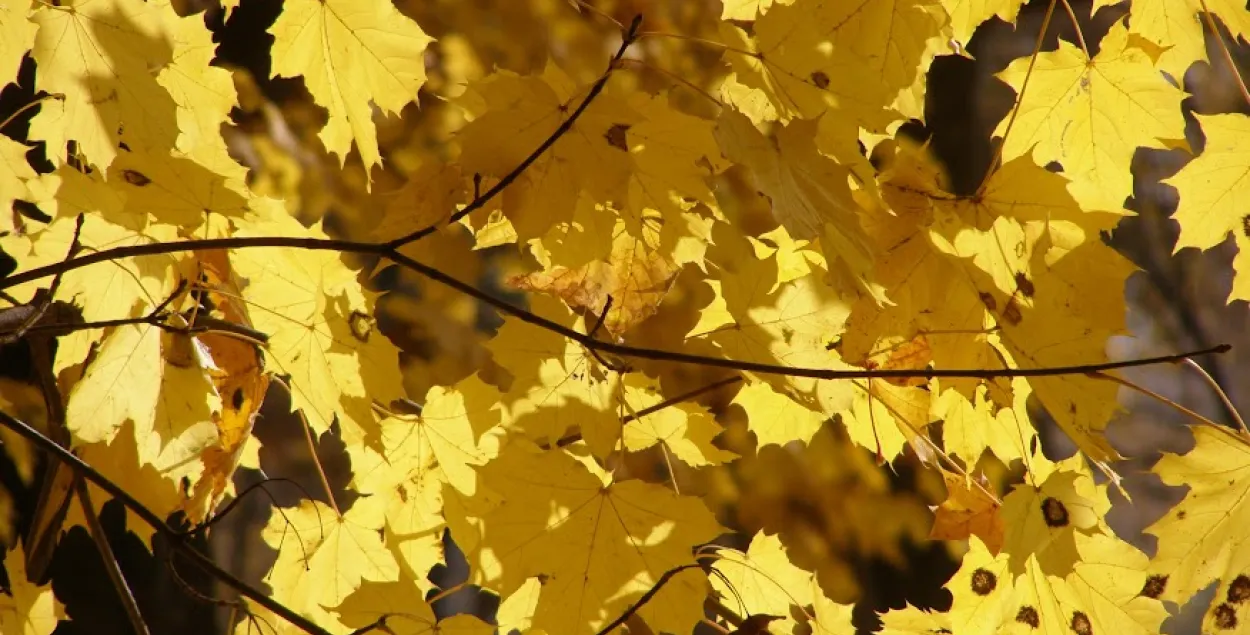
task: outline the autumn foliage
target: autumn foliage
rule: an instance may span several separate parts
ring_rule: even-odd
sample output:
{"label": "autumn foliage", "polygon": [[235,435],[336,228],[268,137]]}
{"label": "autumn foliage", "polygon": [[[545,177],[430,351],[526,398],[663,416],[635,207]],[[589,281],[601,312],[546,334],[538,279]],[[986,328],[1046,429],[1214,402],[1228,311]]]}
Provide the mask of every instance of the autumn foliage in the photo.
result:
{"label": "autumn foliage", "polygon": [[[0,129],[0,248],[15,264],[1,282],[0,345],[26,347],[28,366],[0,376],[3,446],[23,485],[41,493],[33,511],[0,497],[10,594],[0,598],[2,632],[44,635],[69,618],[44,573],[58,539],[76,525],[90,526],[111,490],[21,432],[28,423],[128,493],[128,531],[187,552],[241,493],[236,476],[263,467],[257,429],[287,413],[308,437],[340,442],[351,476],[272,513],[259,537],[277,556],[264,578],[220,587],[236,633],[604,633],[853,633],[852,606],[866,591],[851,561],[905,562],[904,546],[943,544],[958,562],[946,606],[904,607],[879,614],[883,633],[1156,634],[1169,614],[1214,583],[1203,633],[1242,633],[1250,619],[1250,433],[1193,416],[1193,450],[1164,456],[1152,469],[1166,485],[1189,487],[1183,500],[1147,530],[1159,540],[1152,557],[1114,532],[1107,521],[1122,456],[1106,435],[1125,383],[1107,342],[1127,333],[1124,285],[1137,268],[1108,243],[1134,194],[1133,157],[1143,149],[1188,151],[1195,158],[1164,182],[1178,191],[1179,249],[1237,241],[1230,301],[1250,299],[1248,118],[1244,113],[1191,115],[1186,71],[1196,62],[1228,64],[1250,29],[1242,1],[1033,2],[1032,50],[1005,66],[994,81],[1016,99],[991,132],[995,156],[976,185],[958,186],[922,139],[935,59],[964,56],[980,26],[1016,24],[1023,0],[735,0],[692,2],[397,2],[386,0],[288,0],[248,49],[260,66],[224,61],[215,42],[248,6],[164,0],[0,1],[0,85],[19,84],[31,97]],[[498,611],[435,612],[438,600],[467,587],[499,597]],[[1053,422],[1078,450],[1062,461],[1044,454],[1038,431]],[[449,543],[469,567],[464,584],[443,588],[430,573],[447,563]],[[1095,34],[1087,12],[1119,11]],[[1062,22],[1074,38],[1046,38]]]}

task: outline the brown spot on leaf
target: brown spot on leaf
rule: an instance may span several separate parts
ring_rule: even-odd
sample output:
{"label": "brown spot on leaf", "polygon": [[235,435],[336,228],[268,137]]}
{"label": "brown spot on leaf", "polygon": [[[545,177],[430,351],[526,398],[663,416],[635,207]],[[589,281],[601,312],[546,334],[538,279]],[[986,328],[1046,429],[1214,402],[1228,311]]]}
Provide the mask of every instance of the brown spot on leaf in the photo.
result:
{"label": "brown spot on leaf", "polygon": [[1020,292],[1027,298],[1032,298],[1035,292],[1035,286],[1025,273],[1021,272],[1017,272],[1014,277],[1014,280]]}
{"label": "brown spot on leaf", "polygon": [[1040,623],[1039,615],[1035,607],[1026,605],[1020,607],[1014,619],[1019,623],[1025,624],[1035,629],[1039,627]]}
{"label": "brown spot on leaf", "polygon": [[1162,594],[1166,588],[1168,580],[1168,576],[1155,574],[1148,577],[1139,595],[1154,599],[1158,599]]}
{"label": "brown spot on leaf", "polygon": [[1246,237],[1250,238],[1250,215],[1242,216],[1242,225],[1243,233]]}
{"label": "brown spot on leaf", "polygon": [[1057,528],[1066,527],[1069,523],[1069,515],[1065,507],[1061,501],[1052,497],[1048,497],[1042,503],[1042,510],[1044,519],[1047,525],[1053,528]]}
{"label": "brown spot on leaf", "polygon": [[233,410],[238,410],[242,408],[245,400],[245,396],[242,387],[237,387],[233,392],[231,398],[231,406]]}
{"label": "brown spot on leaf", "polygon": [[987,292],[979,292],[979,298],[985,307],[992,312],[996,310],[996,302],[993,296]]}
{"label": "brown spot on leaf", "polygon": [[122,171],[123,178],[126,182],[132,185],[140,187],[145,186],[151,183],[151,179],[137,170],[126,169]]}
{"label": "brown spot on leaf", "polygon": [[1241,604],[1250,598],[1250,576],[1243,574],[1236,577],[1229,586],[1226,597],[1228,602],[1234,604]]}
{"label": "brown spot on leaf", "polygon": [[810,79],[813,84],[822,90],[827,89],[830,84],[830,79],[828,75],[822,71],[815,71],[810,75]]}
{"label": "brown spot on leaf", "polygon": [[1001,315],[1003,321],[1012,326],[1019,324],[1022,320],[1022,315],[1017,298],[1012,297],[1008,302]]}
{"label": "brown spot on leaf", "polygon": [[627,124],[613,124],[604,135],[604,137],[610,145],[624,151],[629,152],[626,134],[631,126]]}
{"label": "brown spot on leaf", "polygon": [[972,592],[980,596],[986,596],[993,592],[996,587],[997,581],[996,575],[984,568],[979,568],[971,575],[970,585]]}
{"label": "brown spot on leaf", "polygon": [[1085,613],[1080,611],[1075,611],[1070,622],[1070,627],[1072,631],[1078,635],[1093,635],[1093,627],[1091,621]]}
{"label": "brown spot on leaf", "polygon": [[1216,607],[1213,611],[1213,620],[1216,627],[1221,630],[1232,630],[1237,628],[1239,620],[1236,613],[1236,609],[1232,604],[1224,603]]}

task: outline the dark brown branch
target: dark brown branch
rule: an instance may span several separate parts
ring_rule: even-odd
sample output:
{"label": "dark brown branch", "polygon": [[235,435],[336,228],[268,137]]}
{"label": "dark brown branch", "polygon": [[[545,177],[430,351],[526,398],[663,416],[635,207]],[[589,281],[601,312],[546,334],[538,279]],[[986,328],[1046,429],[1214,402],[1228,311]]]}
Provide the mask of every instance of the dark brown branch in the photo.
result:
{"label": "dark brown branch", "polygon": [[185,541],[183,535],[166,524],[164,520],[102,474],[70,452],[25,423],[0,410],[0,424],[34,443],[57,460],[73,469],[76,474],[90,481],[118,500],[170,543],[173,548],[190,559],[193,563],[242,595],[262,606],[310,635],[330,635],[329,632],[221,568],[205,555],[196,550]]}
{"label": "dark brown branch", "polygon": [[783,376],[812,378],[826,380],[883,378],[957,378],[1042,377],[1093,373],[1132,367],[1172,363],[1199,356],[1226,352],[1232,348],[1228,344],[1173,355],[1080,365],[1037,368],[969,369],[871,369],[840,370],[796,367],[698,355],[630,346],[596,339],[509,303],[441,271],[402,254],[385,244],[343,240],[277,236],[262,236],[194,240],[128,246],[99,251],[72,259],[29,270],[0,280],[0,290],[67,271],[116,259],[190,251],[271,247],[282,247],[370,255],[386,258],[425,277],[485,303],[506,314],[572,340],[591,350],[627,357]]}
{"label": "dark brown branch", "polygon": [[[561,138],[570,131],[586,109],[600,94],[628,48],[637,39],[638,31],[642,21],[642,15],[636,15],[629,26],[622,34],[622,43],[610,61],[607,68],[591,88],[575,110],[536,148],[527,157],[484,193],[476,196],[481,176],[475,174],[475,198],[465,207],[451,215],[443,225],[452,225],[464,217],[480,209],[513,183],[516,179]],[[393,250],[412,242],[419,240],[440,229],[440,224],[433,224],[387,243],[386,247]]]}

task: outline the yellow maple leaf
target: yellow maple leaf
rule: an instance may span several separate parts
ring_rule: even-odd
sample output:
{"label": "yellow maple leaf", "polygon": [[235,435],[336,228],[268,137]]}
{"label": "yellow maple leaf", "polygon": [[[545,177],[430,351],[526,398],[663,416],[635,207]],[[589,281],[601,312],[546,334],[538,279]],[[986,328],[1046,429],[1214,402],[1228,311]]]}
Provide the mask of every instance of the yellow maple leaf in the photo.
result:
{"label": "yellow maple leaf", "polygon": [[381,453],[367,446],[349,445],[347,450],[352,459],[354,474],[353,485],[359,492],[384,501],[388,538],[418,577],[421,585],[428,587],[424,574],[443,560],[442,540],[444,496],[452,492],[442,487],[449,484],[458,494],[471,495],[476,491],[476,467],[484,464],[495,454],[485,441],[480,445],[470,418],[470,408],[474,417],[484,416],[498,423],[500,414],[487,404],[467,403],[465,394],[457,390],[434,387],[425,396],[421,416],[393,415],[380,422]]}
{"label": "yellow maple leaf", "polygon": [[883,624],[879,635],[944,635],[952,632],[948,613],[924,610],[909,605],[903,610],[893,610],[879,616]]}
{"label": "yellow maple leaf", "polygon": [[1162,182],[1177,187],[1181,200],[1173,217],[1181,227],[1176,249],[1195,247],[1205,250],[1221,244],[1231,232],[1239,251],[1233,260],[1234,276],[1228,300],[1250,299],[1250,276],[1244,275],[1250,268],[1250,222],[1241,202],[1250,190],[1250,157],[1237,140],[1250,131],[1250,118],[1240,114],[1204,115],[1197,116],[1207,142],[1201,154],[1191,161],[1176,174]]}
{"label": "yellow maple leaf", "polygon": [[991,553],[998,553],[1002,545],[1005,526],[999,511],[1001,505],[987,489],[985,483],[974,483],[970,477],[940,470],[949,495],[934,511],[934,522],[930,534],[932,540],[963,540],[974,534],[980,539]]}
{"label": "yellow maple leaf", "polygon": [[304,77],[305,85],[317,104],[328,110],[330,119],[318,135],[326,149],[338,156],[342,165],[354,140],[367,172],[381,163],[371,103],[385,113],[396,114],[408,103],[416,100],[418,91],[426,80],[424,52],[433,39],[424,33],[418,25],[385,0],[293,0],[284,4],[282,14],[268,31],[276,38],[271,50],[273,77]]}
{"label": "yellow maple leaf", "polygon": [[[303,410],[313,430],[319,434],[329,430],[337,415],[346,443],[358,442],[374,420],[370,403],[374,398],[385,404],[403,393],[398,374],[398,349],[377,329],[374,320],[374,298],[361,287],[356,273],[345,265],[340,255],[330,252],[281,249],[245,249],[231,252],[231,262],[237,274],[248,281],[242,292],[250,307],[255,328],[269,336],[265,354],[274,372],[291,376],[292,406]],[[242,226],[235,235],[288,235],[326,237],[318,228],[308,229],[280,211],[269,219]]]}
{"label": "yellow maple leaf", "polygon": [[[26,160],[26,153],[29,147],[0,134],[0,209],[11,210],[14,203],[19,200],[29,201],[32,197],[27,185],[28,181],[36,179],[38,176]],[[14,215],[16,211],[0,214],[0,232],[9,233],[15,230]]]}
{"label": "yellow maple leaf", "polygon": [[769,199],[774,214],[792,237],[800,239],[821,239],[828,268],[837,275],[844,276],[868,295],[883,301],[880,287],[872,280],[873,248],[859,221],[859,207],[852,198],[848,181],[850,170],[818,152],[814,143],[815,127],[811,122],[797,121],[777,131],[773,139],[764,136],[743,116],[727,110],[717,126],[717,135],[728,157],[752,169],[757,188]]}
{"label": "yellow maple leaf", "polygon": [[995,16],[1006,22],[1014,24],[1018,13],[1024,2],[1023,0],[939,0],[949,17],[952,38],[962,46],[966,46],[970,41],[977,27],[987,20]]}
{"label": "yellow maple leaf", "polygon": [[26,19],[31,8],[24,4],[6,4],[0,5],[0,86],[16,81],[22,59],[34,43],[37,25]]}
{"label": "yellow maple leaf", "polygon": [[471,614],[459,614],[438,618],[415,583],[403,578],[399,580],[379,582],[366,581],[334,609],[343,625],[352,629],[362,629],[383,620],[384,626],[376,627],[394,635],[421,635],[427,633],[442,635],[490,635],[495,631],[494,627]]}
{"label": "yellow maple leaf", "polygon": [[[899,104],[908,116],[923,117],[915,108],[923,105],[922,93],[916,94],[917,78],[924,76],[936,50],[929,43],[939,41],[945,12],[934,2],[917,0],[865,3],[836,3],[801,0],[789,5],[776,5],[754,23],[754,39],[732,26],[726,30],[730,45],[751,51],[753,55],[731,54],[728,58],[739,82],[766,95],[783,122],[795,117],[814,119],[829,110],[837,111],[837,117],[870,130],[881,131],[894,117],[887,108]],[[740,109],[746,104],[733,102]]]}
{"label": "yellow maple leaf", "polygon": [[734,460],[739,455],[714,446],[711,441],[724,430],[706,409],[697,404],[685,403],[674,404],[647,414],[639,413],[662,402],[663,398],[651,381],[638,374],[631,374],[625,377],[624,399],[625,411],[635,418],[624,425],[623,437],[625,448],[630,451],[639,451],[657,444],[663,444],[665,449],[687,464],[696,467],[719,464]]}
{"label": "yellow maple leaf", "polygon": [[[468,502],[467,517],[448,513],[448,523],[473,566],[472,580],[507,596],[533,576],[540,576],[542,587],[532,626],[553,633],[586,634],[617,617],[671,568],[693,562],[692,549],[723,531],[700,500],[676,495],[668,488],[635,480],[616,482],[607,474],[558,450],[543,452],[523,441],[513,441],[503,448],[498,458],[479,469],[481,491]],[[639,613],[656,631],[687,632],[701,617],[707,582],[700,571],[684,571],[671,581]]]}
{"label": "yellow maple leaf", "polygon": [[[759,15],[766,13],[770,7],[774,4],[775,0],[723,0],[721,20],[754,20]],[[795,0],[777,0],[777,4],[792,4]]]}
{"label": "yellow maple leaf", "polygon": [[[1233,433],[1207,426],[1193,426],[1192,430],[1196,443],[1193,449],[1183,455],[1165,454],[1153,469],[1167,485],[1185,485],[1190,488],[1184,500],[1146,530],[1159,538],[1159,548],[1149,569],[1159,577],[1155,584],[1163,584],[1161,599],[1183,603],[1217,579],[1225,586],[1231,585],[1236,578],[1250,575],[1250,552],[1243,528],[1250,517],[1250,505],[1245,504],[1247,489],[1250,485],[1250,448],[1244,440]],[[1223,601],[1217,598],[1213,610]]]}
{"label": "yellow maple leaf", "polygon": [[[1004,161],[1030,153],[1039,164],[1059,162],[1070,181],[1068,190],[1087,209],[1119,211],[1132,191],[1132,175],[1128,168],[1137,147],[1165,148],[1164,140],[1184,138],[1184,123],[1179,105],[1186,93],[1166,81],[1143,50],[1129,44],[1129,30],[1121,22],[1114,25],[1100,43],[1097,55],[1092,59],[1074,45],[1060,39],[1058,51],[1040,53],[1035,63],[1029,58],[1017,59],[999,76],[1018,92],[1031,68],[1032,75],[1017,116],[1003,146]],[[1005,135],[1010,115],[997,126],[995,135]]]}
{"label": "yellow maple leaf", "polygon": [[333,623],[334,618],[328,609],[339,605],[359,588],[364,581],[386,582],[399,578],[399,565],[384,544],[380,532],[384,520],[381,502],[367,497],[358,499],[341,517],[323,503],[306,499],[295,509],[275,509],[261,535],[267,544],[278,552],[277,560],[264,580],[272,589],[272,597],[289,608],[323,624]]}
{"label": "yellow maple leaf", "polygon": [[56,166],[65,161],[69,142],[76,141],[78,152],[89,162],[103,168],[111,164],[121,141],[133,150],[163,151],[174,146],[178,133],[175,103],[149,70],[162,68],[171,61],[172,47],[169,37],[177,17],[168,1],[118,0],[114,2],[80,0],[70,3],[37,5],[30,19],[39,26],[32,52],[37,63],[36,90],[63,95],[64,99],[45,100],[31,123],[30,138],[47,141],[47,159]]}
{"label": "yellow maple leaf", "polygon": [[758,448],[770,444],[783,445],[791,441],[809,442],[820,428],[827,417],[810,409],[779,392],[765,382],[749,382],[734,398],[732,403],[739,405],[747,414],[749,427],[756,435]]}
{"label": "yellow maple leaf", "polygon": [[1130,12],[1131,32],[1142,37],[1163,49],[1158,58],[1157,65],[1179,82],[1183,81],[1187,69],[1195,62],[1208,59],[1204,36],[1205,22],[1200,16],[1201,12],[1210,11],[1219,17],[1235,39],[1250,34],[1250,16],[1245,6],[1234,0],[1179,0],[1172,2],[1143,2],[1132,6]]}
{"label": "yellow maple leaf", "polygon": [[1147,634],[1156,633],[1167,613],[1160,601],[1139,594],[1146,580],[1146,556],[1130,545],[1110,536],[1099,534],[1088,535],[1080,534],[1072,547],[1080,555],[1067,574],[1059,575],[1047,572],[1043,556],[1029,555],[1018,573],[1007,564],[1009,557],[1006,551],[993,556],[977,538],[973,537],[960,569],[946,586],[955,598],[949,614],[953,632],[973,635],[1012,632],[1058,635],[1074,632]]}
{"label": "yellow maple leaf", "polygon": [[740,611],[743,618],[758,614],[789,616],[791,604],[802,607],[812,604],[814,595],[823,596],[818,587],[813,590],[814,574],[793,566],[779,537],[766,535],[761,532],[755,535],[745,553],[732,549],[719,549],[712,567],[723,575],[709,577],[713,587],[726,600],[726,604]]}
{"label": "yellow maple leaf", "polygon": [[0,631],[7,635],[50,635],[56,628],[60,620],[68,620],[64,607],[55,597],[50,583],[40,586],[28,581],[23,551],[20,546],[8,551],[3,562],[9,587],[0,595]]}

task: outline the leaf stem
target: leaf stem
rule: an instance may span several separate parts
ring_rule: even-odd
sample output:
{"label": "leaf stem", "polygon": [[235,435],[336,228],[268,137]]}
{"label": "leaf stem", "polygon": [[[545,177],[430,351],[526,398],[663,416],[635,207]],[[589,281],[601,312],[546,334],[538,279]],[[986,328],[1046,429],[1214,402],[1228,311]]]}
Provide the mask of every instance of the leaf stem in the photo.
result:
{"label": "leaf stem", "polygon": [[1077,17],[1071,5],[1069,0],[1059,0],[1061,1],[1072,24],[1077,38],[1079,47],[1081,48],[1087,60],[1093,61]]}
{"label": "leaf stem", "polygon": [[[1237,84],[1244,101],[1250,106],[1250,93],[1235,62],[1230,49],[1221,35],[1212,13],[1207,5],[1206,0],[1199,0],[1203,15],[1207,23],[1227,65]],[[1243,430],[1246,428],[1242,423]]]}
{"label": "leaf stem", "polygon": [[1185,360],[1184,364],[1196,372],[1219,397],[1239,428],[1242,435],[1250,441],[1250,429],[1238,411],[1232,403],[1228,395],[1220,385],[1203,367],[1192,360]]}
{"label": "leaf stem", "polygon": [[994,155],[987,167],[986,173],[976,192],[977,197],[982,196],[991,178],[998,168],[1002,158],[1006,142],[1018,117],[1027,89],[1030,80],[1044,40],[1052,19],[1057,0],[1051,0],[1044,16],[1034,47],[1025,76],[1009,119]]}

